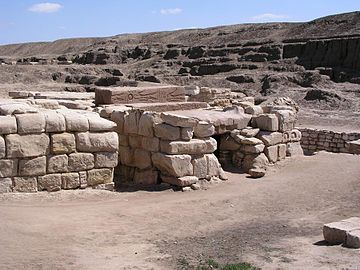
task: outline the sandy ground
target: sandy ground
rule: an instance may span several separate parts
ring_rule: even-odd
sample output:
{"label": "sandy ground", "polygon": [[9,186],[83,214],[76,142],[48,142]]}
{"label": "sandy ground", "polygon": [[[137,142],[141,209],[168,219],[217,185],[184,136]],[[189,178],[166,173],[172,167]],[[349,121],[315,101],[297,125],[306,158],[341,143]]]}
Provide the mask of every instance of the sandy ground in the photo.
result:
{"label": "sandy ground", "polygon": [[224,263],[246,261],[264,269],[360,269],[360,251],[339,246],[327,246],[322,241],[322,224],[360,215],[360,156],[340,154],[320,153],[314,156],[289,159],[274,167],[266,177],[260,180],[247,179],[245,175],[229,174],[229,181],[211,186],[208,190],[190,192],[186,193],[169,191],[153,192],[146,191],[113,193],[93,190],[31,194],[8,194],[0,196],[0,269],[189,269],[186,265],[195,265],[200,261],[212,258]]}

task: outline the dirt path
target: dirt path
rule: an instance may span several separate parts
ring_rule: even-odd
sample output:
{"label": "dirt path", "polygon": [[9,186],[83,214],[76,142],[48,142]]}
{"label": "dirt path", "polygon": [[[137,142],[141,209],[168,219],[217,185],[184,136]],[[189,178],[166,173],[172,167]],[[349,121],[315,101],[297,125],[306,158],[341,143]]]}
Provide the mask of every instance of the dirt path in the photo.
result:
{"label": "dirt path", "polygon": [[0,196],[0,269],[176,269],[189,264],[196,264],[201,260],[213,258],[222,263],[247,261],[265,269],[360,269],[360,252],[338,246],[326,246],[321,243],[313,244],[322,240],[321,224],[353,216],[360,216],[360,156],[322,153],[315,156],[288,160],[272,170],[267,177],[260,180],[247,179],[244,175],[229,174],[230,181],[212,186],[209,190],[185,193],[168,191],[112,193],[96,191],[74,191],[49,194],[41,193],[33,195],[13,194]]}

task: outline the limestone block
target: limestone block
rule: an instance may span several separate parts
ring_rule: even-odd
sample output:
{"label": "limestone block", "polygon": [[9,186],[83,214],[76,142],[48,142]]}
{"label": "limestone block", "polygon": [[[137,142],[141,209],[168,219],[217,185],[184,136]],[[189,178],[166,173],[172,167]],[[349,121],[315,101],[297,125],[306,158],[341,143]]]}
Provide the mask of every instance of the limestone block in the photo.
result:
{"label": "limestone block", "polygon": [[119,134],[123,134],[124,133],[124,129],[125,115],[129,114],[128,113],[123,111],[115,111],[111,113],[111,121],[115,122],[117,126],[115,131],[119,133]]}
{"label": "limestone block", "polygon": [[264,152],[270,162],[275,163],[279,160],[278,146],[276,145],[272,146],[269,146],[265,148]]}
{"label": "limestone block", "polygon": [[250,138],[252,137],[256,137],[260,131],[260,129],[259,128],[255,128],[247,127],[247,128],[240,130],[240,135]]}
{"label": "limestone block", "polygon": [[193,139],[189,141],[162,141],[160,142],[160,146],[161,152],[168,154],[175,154],[180,155],[178,154],[200,155],[209,153],[213,153],[217,148],[217,143],[215,139],[211,138],[207,139]]}
{"label": "limestone block", "polygon": [[257,105],[253,105],[251,106],[247,106],[245,109],[245,113],[253,115],[259,115],[264,113],[264,111],[262,107]]}
{"label": "limestone block", "polygon": [[257,136],[266,146],[270,146],[282,143],[283,139],[283,134],[279,132],[272,132],[264,131],[260,131]]}
{"label": "limestone block", "polygon": [[266,170],[257,168],[252,168],[254,169],[251,169],[248,171],[249,175],[253,178],[260,178],[265,176],[266,172]]}
{"label": "limestone block", "polygon": [[76,132],[84,132],[89,130],[89,124],[88,117],[85,115],[78,113],[70,111],[66,111],[63,115],[65,117],[66,125],[66,129],[67,131]]}
{"label": "limestone block", "polygon": [[158,152],[160,149],[160,140],[158,138],[154,137],[142,137],[142,148],[148,151],[154,152]]}
{"label": "limestone block", "polygon": [[240,151],[243,151],[244,153],[251,154],[258,154],[263,152],[264,151],[265,145],[263,144],[259,144],[255,145],[242,145],[240,149]]}
{"label": "limestone block", "polygon": [[63,173],[65,174],[61,174],[62,186],[62,188],[67,190],[70,189],[75,189],[80,187],[80,182],[79,173]]}
{"label": "limestone block", "polygon": [[15,192],[32,193],[37,192],[37,178],[35,177],[14,177],[13,180],[13,191]]}
{"label": "limestone block", "polygon": [[146,170],[142,170],[136,169],[135,171],[134,178],[134,182],[135,184],[144,185],[154,185],[158,184],[159,172],[156,170],[150,169]]}
{"label": "limestone block", "polygon": [[94,155],[90,153],[73,153],[69,155],[68,163],[68,167],[69,171],[74,172],[83,171],[91,169],[93,169],[95,165],[95,162]]}
{"label": "limestone block", "polygon": [[45,118],[44,114],[40,113],[32,113],[28,114],[22,114],[16,115],[17,122],[18,128],[18,132],[19,134],[40,133],[45,132]]}
{"label": "limestone block", "polygon": [[227,134],[221,136],[219,149],[222,151],[235,151],[239,149],[241,145],[237,142],[234,139],[234,138]]}
{"label": "limestone block", "polygon": [[207,154],[205,156],[207,160],[208,168],[208,176],[217,176],[221,179],[226,181],[227,177],[221,166],[221,165],[217,158],[214,154]]}
{"label": "limestone block", "polygon": [[62,133],[60,134],[52,134],[51,137],[51,150],[53,154],[67,154],[72,153],[76,151],[76,144],[75,135],[70,133]]}
{"label": "limestone block", "polygon": [[101,184],[113,183],[113,170],[111,169],[94,169],[89,171],[88,170],[88,175],[87,179],[89,187],[90,186],[95,186]]}
{"label": "limestone block", "polygon": [[90,131],[112,131],[116,128],[116,124],[113,122],[100,117],[100,116],[96,114],[93,116],[88,116],[89,128]]}
{"label": "limestone block", "polygon": [[200,138],[206,138],[211,136],[215,134],[215,129],[214,125],[211,124],[205,121],[199,121],[195,127],[194,128],[194,133],[195,137]]}
{"label": "limestone block", "polygon": [[143,138],[142,136],[134,135],[130,135],[129,138],[129,146],[133,148],[142,148],[142,138]]}
{"label": "limestone block", "polygon": [[136,110],[132,111],[129,111],[124,117],[124,134],[138,134],[139,125],[140,117],[140,112]]}
{"label": "limestone block", "polygon": [[19,176],[41,176],[46,174],[46,156],[41,156],[43,157],[39,157],[30,159],[19,160]]}
{"label": "limestone block", "polygon": [[159,115],[155,113],[149,112],[144,112],[141,116],[139,122],[138,134],[143,136],[150,137],[154,137],[154,126],[157,124],[161,123],[162,121]]}
{"label": "limestone block", "polygon": [[38,111],[37,109],[30,105],[25,103],[8,103],[4,104],[0,104],[0,115],[13,115],[29,113],[37,113]]}
{"label": "limestone block", "polygon": [[152,166],[151,159],[151,153],[147,151],[140,149],[135,149],[134,154],[134,163],[135,167],[136,167],[143,170],[144,169],[146,169]]}
{"label": "limestone block", "polygon": [[95,154],[95,168],[113,168],[117,166],[118,162],[118,158],[119,154],[116,152],[100,152]]}
{"label": "limestone block", "polygon": [[49,150],[49,145],[50,141],[49,137],[45,134],[31,135],[25,135],[11,134],[6,136],[6,140],[7,156],[9,158],[22,158],[42,156],[48,154]]}
{"label": "limestone block", "polygon": [[276,111],[275,113],[279,120],[279,130],[283,132],[286,131],[290,131],[293,129],[294,129],[296,122],[296,113],[292,111],[288,110],[278,110],[280,111]]}
{"label": "limestone block", "polygon": [[193,137],[194,131],[193,133],[193,128],[181,128],[181,139],[186,140],[191,140]]}
{"label": "limestone block", "polygon": [[198,121],[194,118],[189,117],[175,114],[176,113],[170,113],[166,112],[161,114],[160,116],[164,123],[168,124],[172,126],[179,127],[185,127],[192,128],[196,125]]}
{"label": "limestone block", "polygon": [[208,165],[207,160],[205,156],[202,157],[194,158],[192,161],[193,168],[194,172],[193,174],[200,179],[205,179],[208,173]]}
{"label": "limestone block", "polygon": [[263,142],[259,139],[252,137],[250,138],[246,137],[241,140],[241,144],[248,145],[254,145],[263,144]]}
{"label": "limestone block", "polygon": [[87,172],[85,171],[81,172],[79,172],[80,187],[81,189],[85,189],[88,186],[87,181]]}
{"label": "limestone block", "polygon": [[325,241],[326,241],[331,244],[338,244],[345,243],[346,241],[346,233],[353,230],[357,230],[360,229],[360,218],[351,218],[337,222],[330,223],[323,226],[323,233]]}
{"label": "limestone block", "polygon": [[1,135],[0,138],[0,159],[5,158],[6,156],[6,147],[4,138]]}
{"label": "limestone block", "polygon": [[118,146],[118,137],[117,133],[113,132],[99,133],[91,133],[88,132],[84,133],[76,133],[77,150],[83,152],[117,152],[119,147]]}
{"label": "limestone block", "polygon": [[121,164],[124,165],[132,167],[136,166],[134,164],[134,149],[133,149],[129,147],[120,146],[119,149],[119,156]]}
{"label": "limestone block", "polygon": [[251,169],[256,169],[254,168],[261,169],[266,169],[269,163],[269,161],[264,153],[260,153],[262,154],[257,154],[245,155],[244,160],[243,158],[242,166],[243,170],[247,172]]}
{"label": "limestone block", "polygon": [[48,159],[48,167],[47,169],[48,173],[63,173],[68,172],[68,156],[66,155],[56,155],[52,156],[49,156]]}
{"label": "limestone block", "polygon": [[46,124],[45,129],[47,133],[57,133],[66,131],[66,124],[64,116],[62,114],[55,111],[44,111],[45,119]]}
{"label": "limestone block", "polygon": [[0,177],[3,178],[17,176],[18,164],[18,160],[14,159],[8,159],[10,160],[5,159],[1,159],[3,160],[0,160]]}
{"label": "limestone block", "polygon": [[360,229],[356,229],[358,230],[354,230],[347,232],[346,238],[346,242],[345,245],[350,248],[360,248]]}
{"label": "limestone block", "polygon": [[123,135],[119,134],[119,146],[129,146],[129,136],[125,135]]}
{"label": "limestone block", "polygon": [[8,134],[17,133],[17,125],[16,118],[13,116],[0,116],[0,134]]}
{"label": "limestone block", "polygon": [[258,128],[265,131],[278,131],[279,129],[279,121],[276,115],[274,114],[261,114],[261,115],[254,117],[253,118],[253,124]]}
{"label": "limestone block", "polygon": [[3,193],[7,193],[12,192],[12,179],[10,178],[0,178],[0,194]]}
{"label": "limestone block", "polygon": [[175,127],[167,124],[159,124],[154,127],[155,135],[155,136],[164,140],[168,140],[172,141],[180,139],[181,136],[179,127]]}
{"label": "limestone block", "polygon": [[161,175],[161,180],[166,183],[177,186],[182,187],[190,186],[197,183],[199,179],[195,176],[191,176],[177,177]]}
{"label": "limestone block", "polygon": [[180,177],[193,174],[193,167],[191,163],[191,156],[189,155],[167,155],[159,153],[156,153],[152,155],[152,159],[154,166],[158,169],[163,173],[167,175],[173,176]]}
{"label": "limestone block", "polygon": [[286,144],[279,144],[278,147],[278,160],[282,160],[286,158],[287,146]]}
{"label": "limestone block", "polygon": [[61,190],[62,180],[61,174],[49,174],[47,175],[38,177],[38,190],[41,191],[45,190],[49,192],[53,192]]}
{"label": "limestone block", "polygon": [[295,156],[302,156],[304,155],[304,151],[303,150],[300,142],[295,142],[293,143],[288,143],[287,145],[286,156],[292,157]]}

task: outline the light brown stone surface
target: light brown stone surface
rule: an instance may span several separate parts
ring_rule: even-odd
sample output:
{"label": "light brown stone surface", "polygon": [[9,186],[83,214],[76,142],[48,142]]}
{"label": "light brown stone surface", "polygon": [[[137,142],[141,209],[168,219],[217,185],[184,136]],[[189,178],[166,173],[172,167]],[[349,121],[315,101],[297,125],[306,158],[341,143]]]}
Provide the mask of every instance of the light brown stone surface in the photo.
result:
{"label": "light brown stone surface", "polygon": [[151,157],[151,153],[148,151],[140,149],[135,149],[134,152],[134,166],[140,169],[146,169],[152,166]]}
{"label": "light brown stone surface", "polygon": [[47,175],[38,177],[38,190],[41,191],[45,190],[49,192],[53,192],[61,190],[62,180],[61,174],[49,174]]}
{"label": "light brown stone surface", "polygon": [[117,152],[110,152],[112,153],[106,152],[100,152],[95,154],[95,168],[113,168],[117,166],[118,162],[118,156],[119,156]]}
{"label": "light brown stone surface", "polygon": [[76,151],[76,146],[75,135],[71,133],[63,133],[59,134],[52,134],[51,137],[51,149],[52,153],[57,154],[67,154],[72,153]]}
{"label": "light brown stone surface", "polygon": [[47,168],[48,173],[64,173],[69,171],[68,166],[68,156],[66,155],[55,155],[53,156],[49,156],[48,159],[48,170]]}
{"label": "light brown stone surface", "polygon": [[323,234],[324,238],[328,243],[333,244],[338,244],[345,243],[346,241],[346,233],[353,230],[360,229],[360,218],[351,218],[336,222],[331,223],[323,225]]}
{"label": "light brown stone surface", "polygon": [[159,175],[158,171],[151,169],[146,170],[142,170],[136,169],[134,175],[134,182],[135,184],[144,185],[154,185],[158,184],[158,181]]}
{"label": "light brown stone surface", "polygon": [[160,170],[163,173],[173,176],[180,177],[193,174],[193,167],[191,163],[191,156],[189,155],[167,155],[159,153],[156,153],[152,155],[152,159],[154,166]]}
{"label": "light brown stone surface", "polygon": [[346,243],[345,243],[347,247],[354,248],[360,248],[360,227],[359,229],[353,230],[349,232],[347,232],[346,239]]}
{"label": "light brown stone surface", "polygon": [[0,116],[0,134],[9,134],[16,133],[17,131],[17,125],[16,118],[13,116]]}
{"label": "light brown stone surface", "polygon": [[46,124],[45,129],[47,133],[64,132],[66,129],[66,124],[64,116],[62,114],[55,111],[47,111],[45,112],[44,112]]}
{"label": "light brown stone surface", "polygon": [[12,179],[10,178],[0,178],[0,193],[7,193],[12,192]]}
{"label": "light brown stone surface", "polygon": [[21,134],[35,134],[45,132],[45,118],[44,114],[40,113],[33,113],[29,114],[22,114],[16,115],[17,122],[18,128],[18,133]]}
{"label": "light brown stone surface", "polygon": [[215,139],[211,138],[207,139],[193,139],[189,141],[162,141],[160,142],[160,146],[161,152],[168,154],[175,154],[179,155],[180,154],[199,155],[213,153],[217,148],[217,143]]}
{"label": "light brown stone surface", "polygon": [[75,189],[80,187],[80,182],[79,173],[65,173],[61,175],[62,184],[62,188],[65,189]]}
{"label": "light brown stone surface", "polygon": [[36,158],[19,160],[19,170],[18,175],[21,176],[41,176],[46,174],[46,169],[47,171],[46,164],[46,156],[41,156],[43,157],[38,157]]}
{"label": "light brown stone surface", "polygon": [[6,156],[6,147],[4,138],[1,135],[0,138],[0,159],[5,158]]}
{"label": "light brown stone surface", "polygon": [[18,160],[14,159],[4,159],[0,160],[0,177],[3,178],[17,176],[18,162]]}
{"label": "light brown stone surface", "polygon": [[95,186],[101,184],[113,183],[113,170],[111,169],[94,169],[89,171],[88,170],[88,174],[87,181],[89,186]]}
{"label": "light brown stone surface", "polygon": [[263,114],[253,118],[252,121],[255,126],[256,127],[261,129],[262,130],[266,131],[270,131],[274,132],[279,130],[279,121],[276,115],[274,114]]}
{"label": "light brown stone surface", "polygon": [[190,186],[193,184],[197,183],[199,179],[195,176],[194,176],[174,177],[161,175],[161,180],[166,183],[177,186],[182,187]]}
{"label": "light brown stone surface", "polygon": [[76,132],[84,132],[89,130],[89,126],[88,117],[85,115],[79,113],[75,113],[71,111],[67,111],[63,113],[66,123],[66,129],[67,131]]}
{"label": "light brown stone surface", "polygon": [[205,156],[201,157],[195,158],[193,158],[192,163],[193,167],[194,175],[195,176],[201,179],[205,179],[208,173],[208,165],[207,160]]}
{"label": "light brown stone surface", "polygon": [[77,133],[76,135],[77,149],[78,151],[87,152],[117,152],[118,150],[118,137],[117,133],[113,132],[97,133],[91,133],[87,132],[85,133]]}
{"label": "light brown stone surface", "polygon": [[49,137],[45,134],[33,135],[24,135],[12,134],[6,136],[7,157],[12,158],[18,158],[16,157],[22,158],[42,156],[48,154],[49,150],[49,145],[50,141]]}
{"label": "light brown stone surface", "polygon": [[158,152],[160,149],[160,140],[158,138],[154,137],[143,137],[142,140],[142,148],[144,148],[146,150],[153,152]]}
{"label": "light brown stone surface", "polygon": [[155,135],[155,136],[164,140],[171,140],[169,141],[177,140],[181,138],[180,129],[179,127],[175,127],[167,124],[159,124],[154,127]]}
{"label": "light brown stone surface", "polygon": [[35,177],[14,177],[13,180],[14,185],[13,190],[15,192],[33,193],[38,191],[37,186],[37,178]]}
{"label": "light brown stone surface", "polygon": [[263,141],[263,143],[267,146],[275,145],[281,143],[283,140],[283,134],[279,132],[278,132],[260,131],[256,137]]}
{"label": "light brown stone surface", "polygon": [[267,157],[268,158],[270,162],[274,163],[278,161],[279,157],[279,155],[278,146],[276,145],[272,146],[269,146],[265,148],[264,152]]}
{"label": "light brown stone surface", "polygon": [[93,169],[95,165],[95,162],[94,155],[90,153],[73,153],[69,155],[68,163],[68,167],[69,171],[74,172],[84,171],[86,170]]}

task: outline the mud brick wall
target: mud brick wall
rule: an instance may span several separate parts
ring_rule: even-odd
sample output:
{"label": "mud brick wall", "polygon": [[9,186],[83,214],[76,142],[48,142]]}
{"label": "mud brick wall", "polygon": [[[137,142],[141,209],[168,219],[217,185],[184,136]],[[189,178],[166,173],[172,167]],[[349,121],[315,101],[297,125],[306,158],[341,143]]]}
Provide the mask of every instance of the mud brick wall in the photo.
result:
{"label": "mud brick wall", "polygon": [[349,142],[360,139],[360,133],[352,132],[346,133],[348,132],[337,132],[329,130],[309,128],[300,128],[303,135],[301,142],[303,149],[308,152],[325,151],[337,153],[350,153],[349,148]]}
{"label": "mud brick wall", "polygon": [[0,104],[0,152],[0,193],[9,192],[18,192],[57,191],[61,189],[73,189],[90,187],[103,188],[111,188],[113,184],[113,168],[117,166],[118,152],[118,134],[112,131],[116,125],[112,122],[101,118],[96,113],[81,112],[63,109],[59,110],[40,110],[25,104]]}
{"label": "mud brick wall", "polygon": [[226,177],[216,156],[213,154],[217,148],[217,143],[215,139],[211,138],[215,131],[214,126],[208,123],[198,121],[194,119],[169,113],[161,113],[149,112],[138,110],[118,110],[111,113],[111,120],[117,123],[117,131],[119,135],[119,165],[116,169],[116,178],[119,185],[128,183],[146,185],[154,185],[163,182],[173,185],[182,187],[194,185],[201,179],[209,179],[212,177],[218,177],[222,179]]}

